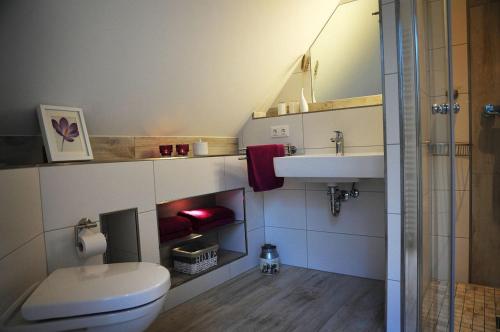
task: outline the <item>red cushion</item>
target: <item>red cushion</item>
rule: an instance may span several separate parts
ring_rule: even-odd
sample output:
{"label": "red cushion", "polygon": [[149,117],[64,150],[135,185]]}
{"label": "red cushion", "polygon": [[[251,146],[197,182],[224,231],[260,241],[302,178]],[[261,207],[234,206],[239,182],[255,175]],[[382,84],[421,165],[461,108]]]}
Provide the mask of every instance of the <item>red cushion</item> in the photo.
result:
{"label": "red cushion", "polygon": [[178,213],[178,216],[186,217],[194,223],[192,224],[201,223],[210,223],[222,219],[234,219],[235,216],[232,210],[224,207],[218,206],[214,206],[216,207],[203,208],[188,210],[183,210]]}

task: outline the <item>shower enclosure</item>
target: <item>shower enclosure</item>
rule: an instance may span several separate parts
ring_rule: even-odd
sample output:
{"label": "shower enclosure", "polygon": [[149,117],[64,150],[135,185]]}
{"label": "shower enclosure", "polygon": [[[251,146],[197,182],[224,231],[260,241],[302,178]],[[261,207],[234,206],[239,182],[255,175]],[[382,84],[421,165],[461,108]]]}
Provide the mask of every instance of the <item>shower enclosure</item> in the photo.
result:
{"label": "shower enclosure", "polygon": [[500,313],[500,288],[500,262],[500,133],[500,0],[401,0],[399,4],[398,39],[401,114],[403,218],[403,276],[402,313],[404,331],[497,331]]}

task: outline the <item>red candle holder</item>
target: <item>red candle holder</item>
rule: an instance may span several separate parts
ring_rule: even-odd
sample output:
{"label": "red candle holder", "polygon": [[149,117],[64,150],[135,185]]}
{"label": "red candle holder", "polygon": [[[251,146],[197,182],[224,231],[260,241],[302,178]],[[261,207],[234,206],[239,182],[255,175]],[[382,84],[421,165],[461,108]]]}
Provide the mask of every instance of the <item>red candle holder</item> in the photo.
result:
{"label": "red candle holder", "polygon": [[187,156],[189,151],[189,144],[178,144],[177,143],[176,148],[177,155],[182,156]]}
{"label": "red candle holder", "polygon": [[160,144],[159,149],[161,156],[171,156],[173,151],[173,145],[161,145]]}

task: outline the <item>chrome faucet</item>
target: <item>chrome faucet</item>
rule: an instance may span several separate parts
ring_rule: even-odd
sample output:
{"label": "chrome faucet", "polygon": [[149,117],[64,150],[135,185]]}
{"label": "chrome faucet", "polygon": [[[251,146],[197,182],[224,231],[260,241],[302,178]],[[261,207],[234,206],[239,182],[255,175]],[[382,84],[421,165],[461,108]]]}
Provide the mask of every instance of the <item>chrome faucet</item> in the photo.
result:
{"label": "chrome faucet", "polygon": [[331,142],[334,142],[336,146],[336,154],[339,155],[343,156],[344,154],[344,135],[342,131],[337,130],[333,132],[336,134],[334,135],[336,136],[331,138]]}

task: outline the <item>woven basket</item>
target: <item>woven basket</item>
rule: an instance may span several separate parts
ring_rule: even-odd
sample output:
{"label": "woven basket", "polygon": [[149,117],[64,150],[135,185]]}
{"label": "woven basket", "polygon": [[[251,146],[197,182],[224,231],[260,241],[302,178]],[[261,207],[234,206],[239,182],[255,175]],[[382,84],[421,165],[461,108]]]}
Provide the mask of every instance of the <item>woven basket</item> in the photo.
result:
{"label": "woven basket", "polygon": [[193,242],[183,246],[177,247],[172,249],[172,253],[174,266],[174,270],[179,272],[194,275],[217,265],[217,252],[219,247],[217,244],[209,245],[197,242]]}

